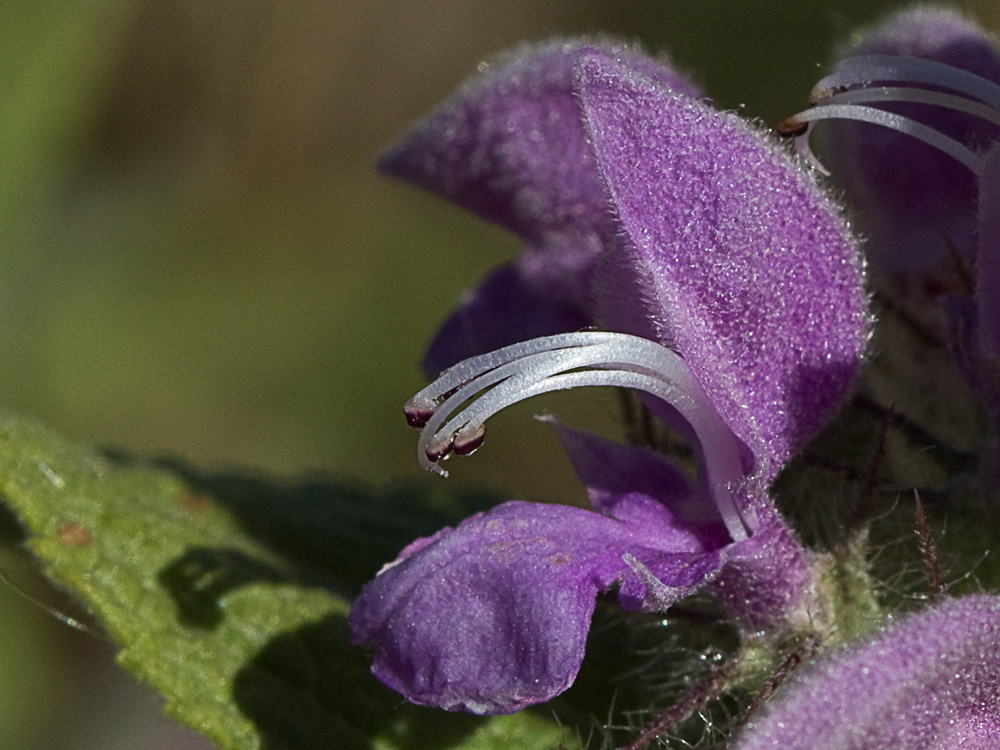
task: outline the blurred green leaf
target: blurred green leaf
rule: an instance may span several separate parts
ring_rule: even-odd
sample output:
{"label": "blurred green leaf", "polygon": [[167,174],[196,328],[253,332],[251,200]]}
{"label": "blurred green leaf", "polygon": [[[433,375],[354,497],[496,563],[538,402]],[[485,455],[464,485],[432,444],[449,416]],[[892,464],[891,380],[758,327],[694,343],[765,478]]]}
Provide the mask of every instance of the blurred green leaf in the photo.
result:
{"label": "blurred green leaf", "polygon": [[200,477],[185,467],[153,466],[85,449],[57,437],[37,424],[0,412],[0,494],[26,527],[26,544],[36,554],[48,576],[78,594],[120,646],[119,663],[165,695],[168,712],[225,748],[371,748],[381,750],[521,748],[552,748],[578,745],[569,731],[531,712],[489,719],[455,715],[409,705],[370,677],[366,656],[347,642],[346,620],[350,599],[360,584],[407,541],[461,515],[484,499],[459,499],[399,488],[378,493],[319,479],[284,484],[240,476]]}

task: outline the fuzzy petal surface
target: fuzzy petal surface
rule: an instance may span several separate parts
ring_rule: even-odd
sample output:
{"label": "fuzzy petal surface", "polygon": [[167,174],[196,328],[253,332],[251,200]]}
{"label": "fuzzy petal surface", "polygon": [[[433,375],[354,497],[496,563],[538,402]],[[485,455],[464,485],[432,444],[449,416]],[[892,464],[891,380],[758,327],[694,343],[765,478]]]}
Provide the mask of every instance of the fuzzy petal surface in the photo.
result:
{"label": "fuzzy petal surface", "polygon": [[734,745],[735,750],[762,750],[770,747],[785,750],[979,750],[1000,747],[1000,597],[976,596],[946,601],[939,606],[883,627],[878,634],[796,675],[764,713],[749,722],[742,737]]}
{"label": "fuzzy petal surface", "polygon": [[870,321],[859,252],[835,206],[778,146],[735,115],[719,112],[701,102],[671,90],[596,50],[582,55],[577,79],[588,130],[616,213],[627,236],[621,255],[608,266],[606,290],[634,289],[628,306],[618,305],[619,293],[602,300],[601,312],[610,328],[648,336],[650,331],[679,352],[730,428],[755,454],[766,480],[812,436],[844,399],[857,372],[868,340]]}
{"label": "fuzzy petal surface", "polygon": [[375,647],[373,674],[415,703],[481,714],[509,713],[560,694],[573,682],[582,660],[597,593],[618,582],[620,602],[628,609],[662,609],[714,577],[722,563],[722,553],[690,553],[673,550],[670,534],[656,527],[624,522],[579,508],[514,501],[468,519],[458,526],[411,545],[364,588],[351,610],[349,623],[354,642]]}
{"label": "fuzzy petal surface", "polygon": [[754,536],[726,548],[726,566],[708,588],[741,624],[750,631],[783,626],[790,620],[802,620],[808,617],[807,607],[814,599],[815,580],[809,566],[809,558],[802,545],[781,518],[765,491],[760,490],[747,500],[755,509],[755,516],[759,524]]}
{"label": "fuzzy petal surface", "polygon": [[[514,232],[528,242],[541,241],[548,232],[571,229],[608,234],[615,231],[606,211],[606,198],[581,121],[581,114],[573,89],[573,67],[579,51],[589,42],[576,39],[521,46],[501,59],[480,66],[481,73],[471,79],[380,158],[379,167],[385,172],[408,180]],[[697,96],[694,86],[669,68],[619,43],[597,39],[597,47],[622,59],[666,86]]]}

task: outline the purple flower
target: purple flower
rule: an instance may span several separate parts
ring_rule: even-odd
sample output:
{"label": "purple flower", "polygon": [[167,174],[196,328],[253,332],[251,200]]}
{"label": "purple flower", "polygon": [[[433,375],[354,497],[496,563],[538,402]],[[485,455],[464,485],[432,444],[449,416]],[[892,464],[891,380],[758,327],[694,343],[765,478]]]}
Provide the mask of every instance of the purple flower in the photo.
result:
{"label": "purple flower", "polygon": [[[868,336],[869,319],[858,252],[833,205],[774,142],[735,115],[719,112],[671,86],[669,77],[635,54],[563,44],[559,49],[574,59],[571,97],[562,77],[555,100],[575,103],[586,147],[574,151],[583,161],[573,168],[556,149],[547,168],[535,140],[515,138],[502,149],[505,158],[476,165],[474,181],[458,159],[438,182],[472,188],[476,210],[529,236],[549,228],[565,204],[555,199],[537,203],[537,175],[578,168],[574,183],[599,185],[603,199],[590,196],[578,230],[602,237],[588,274],[595,312],[610,331],[565,332],[517,343],[455,364],[407,404],[407,417],[422,430],[417,457],[435,471],[450,454],[468,454],[483,442],[486,418],[513,402],[553,390],[598,385],[632,388],[647,395],[649,405],[690,439],[698,454],[700,473],[694,481],[653,451],[620,445],[564,427],[557,427],[595,510],[511,502],[412,544],[367,585],[351,610],[350,625],[354,641],[374,646],[374,674],[414,702],[481,713],[508,713],[549,698],[570,686],[580,665],[597,593],[612,590],[625,609],[661,611],[690,592],[709,583],[746,627],[754,629],[809,617],[812,581],[806,554],[777,515],[766,491],[777,472],[841,403],[856,374]],[[496,117],[509,123],[521,90],[537,91],[531,77],[549,75],[552,47],[542,47],[506,68],[516,83],[494,77],[487,87],[515,92],[508,108],[465,95],[439,127],[437,152],[447,153],[457,131],[446,124]],[[496,122],[459,137],[461,148],[472,154],[490,148]],[[547,112],[532,99],[520,129],[533,133]],[[505,165],[527,163],[523,201],[517,178]],[[429,130],[419,137],[421,154],[431,150]],[[522,205],[537,206],[525,220]]]}
{"label": "purple flower", "polygon": [[[976,181],[967,168],[932,146],[911,138],[905,138],[869,122],[833,122],[824,133],[826,165],[844,188],[865,235],[867,256],[878,269],[910,277],[953,265],[955,252],[968,259],[974,255]],[[965,112],[921,102],[916,95],[929,92],[938,83],[948,84],[944,77],[911,79],[909,95],[892,94],[896,76],[879,77],[888,56],[925,59],[971,73],[994,83],[1000,83],[1000,55],[991,37],[975,24],[951,10],[922,7],[897,13],[876,26],[855,35],[860,38],[835,67],[833,75],[819,84],[813,94],[822,99],[842,85],[854,86],[860,77],[867,82],[866,91],[886,98],[869,97],[865,102],[928,127],[973,150],[984,149],[1000,135],[1000,125]]]}
{"label": "purple flower", "polygon": [[734,745],[736,750],[779,748],[786,750],[884,750],[989,750],[1000,746],[1000,597],[975,596],[946,601],[937,607],[883,626],[875,636],[805,670],[784,688],[784,693],[747,726],[744,734]]}
{"label": "purple flower", "polygon": [[[957,293],[940,299],[950,320],[949,340],[958,368],[982,401],[996,426],[1000,427],[1000,293],[1000,176],[1000,54],[982,29],[948,11],[919,10],[900,14],[881,26],[867,45],[874,52],[894,51],[901,54],[870,54],[848,57],[813,89],[815,107],[787,120],[782,129],[797,136],[799,149],[811,160],[808,148],[809,127],[821,120],[855,121],[839,123],[831,163],[854,185],[863,209],[885,225],[874,231],[868,249],[876,255],[892,255],[891,271],[919,274],[928,270],[928,262],[955,264],[955,251],[972,258],[975,278],[974,300]],[[874,130],[844,130],[845,125],[859,122]]]}

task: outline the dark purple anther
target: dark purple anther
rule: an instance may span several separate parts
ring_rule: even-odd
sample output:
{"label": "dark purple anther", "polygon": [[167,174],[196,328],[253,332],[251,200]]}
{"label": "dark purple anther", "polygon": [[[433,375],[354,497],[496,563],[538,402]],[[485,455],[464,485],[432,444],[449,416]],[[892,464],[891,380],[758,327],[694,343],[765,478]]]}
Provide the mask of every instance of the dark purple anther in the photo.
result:
{"label": "dark purple anther", "polygon": [[443,441],[432,441],[426,448],[425,453],[428,459],[432,462],[438,462],[450,453],[454,449],[455,443],[455,435],[453,434]]}
{"label": "dark purple anther", "polygon": [[803,135],[808,132],[809,127],[808,123],[800,123],[793,118],[789,118],[777,124],[776,129],[777,134],[785,138],[795,138]]}
{"label": "dark purple anther", "polygon": [[436,412],[436,408],[421,408],[412,406],[408,404],[404,407],[404,411],[407,422],[410,426],[418,429],[423,428]]}
{"label": "dark purple anther", "polygon": [[481,424],[476,430],[467,435],[457,432],[453,439],[453,449],[456,454],[463,456],[469,455],[479,448],[485,440],[486,428],[485,424]]}

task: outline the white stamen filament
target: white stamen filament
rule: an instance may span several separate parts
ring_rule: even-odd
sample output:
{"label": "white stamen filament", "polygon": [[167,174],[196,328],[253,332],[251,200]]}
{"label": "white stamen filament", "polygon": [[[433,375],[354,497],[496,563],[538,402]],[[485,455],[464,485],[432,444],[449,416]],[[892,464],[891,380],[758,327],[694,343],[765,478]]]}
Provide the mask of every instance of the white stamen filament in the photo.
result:
{"label": "white stamen filament", "polygon": [[886,83],[890,82],[933,85],[980,100],[1000,110],[1000,86],[971,72],[932,60],[914,57],[891,55],[861,55],[846,58],[839,62],[834,73],[822,79],[814,86],[810,99],[814,103],[818,103],[838,91],[855,86],[865,87],[877,82]]}
{"label": "white stamen filament", "polygon": [[562,346],[579,346],[585,343],[592,344],[601,343],[618,335],[599,331],[584,331],[573,333],[556,335],[528,340],[464,360],[446,369],[430,384],[413,396],[407,406],[436,405],[438,399],[462,386],[484,372],[535,353],[551,351]]}
{"label": "white stamen filament", "polygon": [[957,111],[961,111],[996,124],[1000,126],[1000,109],[984,103],[959,96],[936,91],[903,87],[880,87],[851,90],[834,94],[823,100],[821,105],[884,102],[922,103],[944,107]]}
{"label": "white stamen filament", "polygon": [[[975,74],[933,61],[901,56],[868,55],[848,58],[839,63],[836,71],[822,80],[814,87],[811,99],[817,105],[784,121],[778,130],[795,135],[795,146],[801,157],[824,174],[828,173],[812,152],[808,143],[813,124],[824,119],[849,119],[883,126],[918,139],[953,157],[977,175],[982,171],[983,157],[965,145],[933,128],[907,117],[866,105],[876,103],[919,103],[962,112],[1000,126],[1000,86]],[[918,85],[932,85],[950,92],[903,86],[872,86],[872,82],[890,82]]]}
{"label": "white stamen filament", "polygon": [[[943,135],[939,131],[908,118],[876,108],[852,104],[833,104],[814,107],[791,118],[800,123],[810,123],[827,119],[846,119],[860,121],[883,126],[913,137],[935,147],[956,159],[972,171],[978,175],[982,164],[982,158],[960,143]],[[807,144],[811,128],[804,134],[796,137],[796,149],[800,155],[824,174],[830,174],[815,157]]]}
{"label": "white stamen filament", "polygon": [[727,427],[679,355],[653,341],[625,334],[583,332],[535,339],[465,361],[447,370],[439,379],[416,395],[407,405],[407,410],[434,410],[424,426],[418,444],[418,459],[424,468],[448,476],[438,463],[457,444],[479,445],[487,418],[510,405],[541,393],[587,386],[615,386],[644,391],[670,404],[689,422],[702,448],[707,483],[730,535],[735,539],[745,539],[755,526],[752,518],[743,519],[733,494],[744,480],[739,441]]}

